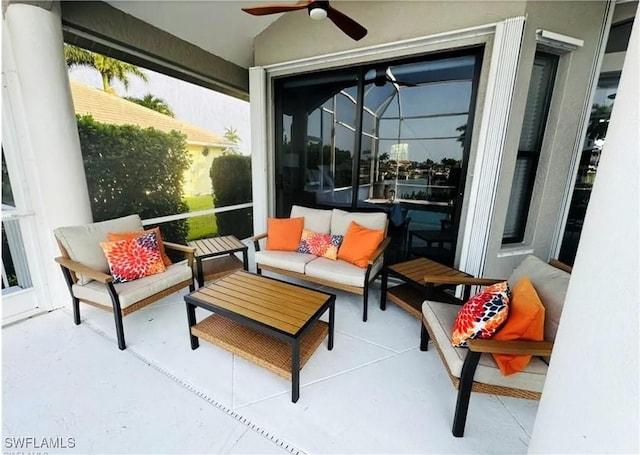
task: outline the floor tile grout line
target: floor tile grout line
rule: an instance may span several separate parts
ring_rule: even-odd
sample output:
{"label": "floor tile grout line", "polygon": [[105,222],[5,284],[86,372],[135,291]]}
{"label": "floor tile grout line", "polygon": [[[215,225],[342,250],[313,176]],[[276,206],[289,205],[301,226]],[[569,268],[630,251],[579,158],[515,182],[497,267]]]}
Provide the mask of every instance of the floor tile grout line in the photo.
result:
{"label": "floor tile grout line", "polygon": [[[285,450],[295,455],[304,455],[307,453],[282,438],[276,436],[243,416],[234,410],[226,406],[207,394],[201,391],[195,386],[189,382],[177,376],[168,370],[148,359],[131,347],[127,347],[125,352],[140,360],[177,384],[205,401],[214,407],[262,436]],[[89,321],[83,319],[82,323],[91,330],[112,342],[116,342],[115,338],[93,324]]]}
{"label": "floor tile grout line", "polygon": [[[370,361],[366,363],[327,376],[301,384],[301,389],[305,387],[323,382],[334,378],[360,369],[392,358],[396,356],[396,354],[392,354],[385,357]],[[241,409],[245,407],[250,406],[287,393],[286,389],[285,391],[273,394],[269,396],[258,399],[238,406],[234,409]]]}
{"label": "floor tile grout line", "polygon": [[516,422],[521,428],[528,437],[531,438],[531,436],[525,427],[517,416],[509,407],[504,401],[501,397],[502,396],[495,395],[496,398],[513,418]]}
{"label": "floor tile grout line", "polygon": [[401,354],[407,352],[416,348],[416,347],[407,348],[403,350],[399,351],[375,342],[371,341],[359,336],[348,333],[338,329],[335,329],[335,332],[348,336],[353,339],[364,342],[370,345],[375,346],[395,354]]}

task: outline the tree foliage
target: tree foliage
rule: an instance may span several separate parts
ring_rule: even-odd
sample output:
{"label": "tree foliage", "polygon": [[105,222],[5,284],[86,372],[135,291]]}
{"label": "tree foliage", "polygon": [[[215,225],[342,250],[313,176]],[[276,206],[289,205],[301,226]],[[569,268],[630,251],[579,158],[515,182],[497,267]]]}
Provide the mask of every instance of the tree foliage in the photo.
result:
{"label": "tree foliage", "polygon": [[[249,156],[230,154],[225,154],[215,158],[212,162],[210,173],[213,191],[214,206],[218,208],[243,203],[251,202],[252,198],[251,175],[251,160]],[[219,235],[234,235],[240,239],[250,237],[253,232],[253,214],[252,207],[228,212],[218,213],[216,217]]]}
{"label": "tree foliage", "polygon": [[70,68],[77,66],[93,68],[99,72],[102,78],[103,88],[104,92],[112,92],[111,86],[114,80],[119,80],[127,90],[129,86],[129,75],[133,75],[138,77],[148,83],[148,78],[139,67],[116,59],[82,49],[71,45],[65,44],[64,49],[66,65]]}
{"label": "tree foliage", "polygon": [[[184,135],[178,132],[165,133],[151,128],[144,129],[134,125],[113,125],[96,122],[91,116],[78,116],[77,121],[83,159],[94,221],[100,221],[137,213],[144,219],[188,212],[188,207],[182,199],[184,172],[190,165]],[[162,235],[165,240],[185,244],[188,228],[186,220],[185,219],[161,225]]]}
{"label": "tree foliage", "polygon": [[155,111],[173,118],[176,116],[173,111],[165,100],[161,98],[155,96],[148,92],[143,98],[131,97],[125,97],[125,99]]}

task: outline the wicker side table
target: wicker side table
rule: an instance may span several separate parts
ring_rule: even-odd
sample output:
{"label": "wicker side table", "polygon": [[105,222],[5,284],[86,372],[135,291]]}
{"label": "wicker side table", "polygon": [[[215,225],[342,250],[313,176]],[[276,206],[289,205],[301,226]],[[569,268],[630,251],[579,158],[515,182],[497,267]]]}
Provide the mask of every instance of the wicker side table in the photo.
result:
{"label": "wicker side table", "polygon": [[[187,243],[188,245],[196,248],[195,259],[196,274],[199,287],[203,287],[205,282],[211,280],[221,277],[227,274],[240,269],[248,270],[248,246],[239,241],[234,235],[215,237],[196,240]],[[242,252],[243,256],[243,260],[238,259],[233,253]]]}

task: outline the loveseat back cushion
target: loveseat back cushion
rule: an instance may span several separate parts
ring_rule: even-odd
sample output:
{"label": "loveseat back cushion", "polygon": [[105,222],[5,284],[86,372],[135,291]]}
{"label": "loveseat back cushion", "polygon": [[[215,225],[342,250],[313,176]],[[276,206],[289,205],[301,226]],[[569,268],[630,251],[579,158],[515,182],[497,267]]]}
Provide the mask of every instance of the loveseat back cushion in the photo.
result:
{"label": "loveseat back cushion", "polygon": [[290,218],[304,217],[304,229],[315,232],[327,234],[331,232],[331,223],[332,211],[330,210],[315,209],[296,205],[292,205]]}
{"label": "loveseat back cushion", "polygon": [[[68,254],[69,258],[82,264],[105,273],[109,273],[109,266],[105,255],[99,243],[108,241],[108,233],[139,231],[143,230],[142,222],[139,215],[135,214],[127,216],[100,222],[76,226],[60,227],[54,230],[54,235]],[[91,279],[80,275],[78,278],[81,285],[87,284]]]}
{"label": "loveseat back cushion", "polygon": [[562,311],[570,278],[570,274],[554,267],[546,263],[534,256],[527,256],[522,262],[512,273],[508,280],[509,286],[512,290],[522,277],[528,276],[545,308],[545,314],[544,337],[546,341],[554,341],[556,336],[559,322]]}
{"label": "loveseat back cushion", "polygon": [[382,230],[386,232],[387,220],[387,215],[383,212],[349,212],[338,209],[333,209],[331,219],[331,233],[335,235],[345,235],[351,222],[355,222],[359,225],[372,230]]}

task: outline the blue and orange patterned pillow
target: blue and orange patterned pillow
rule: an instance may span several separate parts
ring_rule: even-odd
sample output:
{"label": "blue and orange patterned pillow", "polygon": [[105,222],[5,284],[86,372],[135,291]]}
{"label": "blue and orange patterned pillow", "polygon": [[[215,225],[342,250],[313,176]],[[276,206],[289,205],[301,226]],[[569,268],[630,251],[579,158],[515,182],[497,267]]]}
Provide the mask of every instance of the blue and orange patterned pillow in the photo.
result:
{"label": "blue and orange patterned pillow", "polygon": [[337,260],[338,250],[344,238],[342,235],[337,235],[318,233],[307,230],[303,230],[301,240],[297,252],[311,254],[328,258],[328,259]]}
{"label": "blue and orange patterned pillow", "polygon": [[506,281],[504,281],[487,287],[470,298],[460,309],[454,322],[452,337],[452,345],[455,347],[463,347],[467,346],[467,340],[476,338],[483,339],[491,338],[496,331],[506,322],[509,310],[510,294],[510,290]]}
{"label": "blue and orange patterned pillow", "polygon": [[119,283],[126,282],[165,271],[166,269],[159,249],[157,237],[154,231],[131,239],[108,242],[99,242],[107,259],[111,273],[114,279],[114,283]]}

